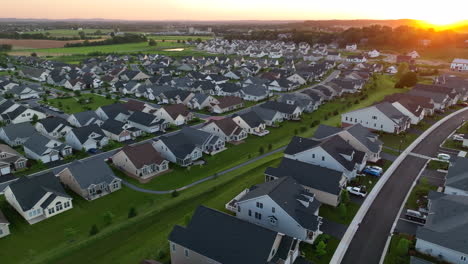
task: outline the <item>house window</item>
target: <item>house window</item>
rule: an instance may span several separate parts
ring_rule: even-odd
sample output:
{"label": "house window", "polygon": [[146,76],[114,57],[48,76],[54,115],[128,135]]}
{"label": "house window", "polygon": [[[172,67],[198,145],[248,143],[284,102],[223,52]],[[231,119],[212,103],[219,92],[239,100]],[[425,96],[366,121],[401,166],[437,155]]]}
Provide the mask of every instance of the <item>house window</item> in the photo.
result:
{"label": "house window", "polygon": [[272,213],[275,213],[275,207],[272,207]]}
{"label": "house window", "polygon": [[372,119],[376,120],[377,118],[377,116],[372,116]]}
{"label": "house window", "polygon": [[252,216],[252,214],[251,210],[248,210],[248,215],[251,216]]}
{"label": "house window", "polygon": [[383,125],[381,125],[381,128],[383,128]]}
{"label": "house window", "polygon": [[119,188],[119,183],[117,182],[116,181],[113,185],[114,190],[115,189]]}
{"label": "house window", "polygon": [[467,257],[465,256],[461,256],[461,260],[464,261],[468,260],[467,259]]}
{"label": "house window", "polygon": [[315,159],[315,154],[312,154],[312,158]]}
{"label": "house window", "polygon": [[172,244],[172,251],[176,251],[176,247],[175,244]]}
{"label": "house window", "polygon": [[68,200],[66,203],[65,201],[64,208],[66,208],[70,207],[70,203]]}
{"label": "house window", "polygon": [[322,161],[325,161],[325,157],[323,155],[322,157]]}
{"label": "house window", "polygon": [[262,214],[255,212],[255,217],[256,219],[261,220],[262,216]]}
{"label": "house window", "polygon": [[240,212],[241,212],[241,208],[242,207],[238,206],[237,211]]}
{"label": "house window", "polygon": [[345,120],[348,121],[348,117],[345,117]]}
{"label": "house window", "polygon": [[48,214],[53,214],[55,211],[54,207],[48,209]]}
{"label": "house window", "polygon": [[56,206],[56,211],[60,211],[64,208],[63,207],[61,202],[57,202],[55,208]]}
{"label": "house window", "polygon": [[256,205],[256,207],[262,209],[263,207],[263,203],[257,202]]}
{"label": "house window", "polygon": [[184,253],[185,257],[187,257],[188,259],[189,255],[189,251],[186,249],[184,249]]}

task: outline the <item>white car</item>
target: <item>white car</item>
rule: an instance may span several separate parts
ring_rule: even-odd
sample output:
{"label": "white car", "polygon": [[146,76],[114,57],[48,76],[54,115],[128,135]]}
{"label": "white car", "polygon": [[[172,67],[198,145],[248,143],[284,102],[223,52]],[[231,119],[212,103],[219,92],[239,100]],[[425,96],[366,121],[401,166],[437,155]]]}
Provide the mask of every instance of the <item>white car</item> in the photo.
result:
{"label": "white car", "polygon": [[367,166],[369,167],[380,172],[381,173],[383,173],[383,169],[381,167],[377,166]]}
{"label": "white car", "polygon": [[365,189],[366,188],[362,186],[360,187],[354,187],[348,186],[347,189],[348,192],[355,195],[363,197],[366,197],[367,193]]}
{"label": "white car", "polygon": [[452,136],[452,140],[457,141],[463,141],[464,137],[464,135],[456,134]]}
{"label": "white car", "polygon": [[440,160],[449,161],[451,157],[450,155],[443,153],[439,153],[437,156],[438,159]]}

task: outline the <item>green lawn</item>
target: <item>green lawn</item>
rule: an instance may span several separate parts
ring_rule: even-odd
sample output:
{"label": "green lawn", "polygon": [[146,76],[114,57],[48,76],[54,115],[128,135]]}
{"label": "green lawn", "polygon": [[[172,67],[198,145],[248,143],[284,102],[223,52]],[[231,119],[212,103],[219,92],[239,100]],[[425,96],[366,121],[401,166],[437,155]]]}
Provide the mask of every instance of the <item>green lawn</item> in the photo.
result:
{"label": "green lawn", "polygon": [[[26,32],[24,33],[33,34],[37,34],[41,33],[44,34],[49,33],[51,36],[56,37],[78,37],[80,31],[76,30],[68,29],[53,29],[55,30],[36,31],[32,31]],[[114,31],[111,29],[83,29],[82,31],[86,34],[92,34],[99,30],[104,34],[107,34]]]}
{"label": "green lawn", "polygon": [[437,190],[437,186],[432,185],[428,183],[427,179],[423,178],[419,182],[413,189],[410,194],[407,201],[406,202],[405,207],[409,209],[416,210],[417,210],[421,207],[426,207],[427,205],[427,200],[426,196],[427,196],[430,190],[436,191]]}
{"label": "green lawn", "polygon": [[326,240],[326,249],[325,247],[326,254],[322,256],[318,256],[316,252],[316,244],[318,243],[314,243],[314,245],[303,243],[300,245],[300,249],[305,259],[313,263],[318,264],[328,264],[332,258],[335,251],[339,244],[340,240],[334,237],[322,234],[315,240],[320,242],[323,238],[325,243]]}
{"label": "green lawn", "polygon": [[457,141],[450,139],[448,139],[444,142],[443,147],[456,150],[464,151],[468,151],[468,148],[463,147],[463,142],[459,141]]}
{"label": "green lawn", "polygon": [[384,146],[392,148],[396,150],[402,149],[400,150],[402,151],[408,147],[412,142],[418,138],[418,135],[409,133],[403,133],[398,135],[394,134],[383,133],[379,138],[380,140],[384,142]]}
{"label": "green lawn", "polygon": [[[115,103],[115,99],[108,99],[102,96],[97,95],[93,94],[83,94],[79,97],[58,98],[52,99],[48,99],[45,103],[63,110],[65,113],[71,114],[88,110],[95,110],[101,106],[109,105]],[[79,102],[79,98],[83,98],[87,99],[92,98],[88,103],[83,104]]]}
{"label": "green lawn", "polygon": [[5,71],[1,71],[0,74],[0,76],[4,76],[9,75],[9,73]]}
{"label": "green lawn", "polygon": [[214,38],[210,36],[149,36],[149,38],[162,41],[163,40],[169,40],[173,41],[182,40],[188,40],[190,39],[194,41],[198,39],[200,39],[203,41],[210,40]]}
{"label": "green lawn", "polygon": [[440,169],[444,170],[448,170],[449,164],[450,163],[436,160],[431,160],[428,164],[427,168],[431,170],[438,170]]}
{"label": "green lawn", "polygon": [[410,236],[405,234],[394,234],[391,239],[390,245],[385,258],[384,263],[385,264],[409,264],[410,262],[410,256],[407,251],[407,253],[406,254],[398,252],[398,244],[401,239],[406,239],[410,241],[410,248],[414,247],[415,242],[413,237]]}
{"label": "green lawn", "polygon": [[339,209],[329,205],[323,204],[321,206],[319,211],[319,215],[325,218],[334,222],[346,225],[349,225],[352,221],[355,215],[359,209],[360,205],[356,203],[350,202],[346,204],[347,212],[346,217],[342,218],[339,212]]}

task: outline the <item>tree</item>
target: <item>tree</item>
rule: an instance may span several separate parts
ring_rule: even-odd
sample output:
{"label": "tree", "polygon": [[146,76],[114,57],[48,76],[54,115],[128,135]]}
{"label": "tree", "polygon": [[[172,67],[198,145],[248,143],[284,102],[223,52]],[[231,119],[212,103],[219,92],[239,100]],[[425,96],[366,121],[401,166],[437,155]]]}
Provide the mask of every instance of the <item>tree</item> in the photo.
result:
{"label": "tree", "polygon": [[270,142],[268,145],[268,150],[271,151],[273,146],[272,145]]}
{"label": "tree", "polygon": [[341,195],[341,203],[342,201],[345,205],[346,204],[350,201],[350,197],[348,191],[344,190]]}
{"label": "tree", "polygon": [[129,210],[128,214],[128,218],[132,218],[136,216],[137,216],[137,211],[135,207],[131,207]]}
{"label": "tree", "polygon": [[74,95],[77,97],[80,97],[81,95],[81,91],[77,90],[78,91],[74,91]]}
{"label": "tree", "polygon": [[259,153],[262,154],[264,154],[264,148],[262,145],[259,149]]}
{"label": "tree", "polygon": [[84,40],[86,37],[86,35],[84,31],[79,31],[78,34],[80,38],[80,39]]}
{"label": "tree", "polygon": [[399,256],[404,256],[408,254],[408,253],[410,242],[409,240],[405,238],[401,238],[398,242],[396,251]]}
{"label": "tree", "polygon": [[104,213],[103,217],[105,225],[107,226],[111,225],[113,221],[114,215],[112,212],[108,211]]}
{"label": "tree", "polygon": [[403,75],[409,71],[409,65],[406,63],[401,63],[398,67],[398,71],[396,75],[396,76],[399,80]]}
{"label": "tree", "polygon": [[414,72],[408,72],[404,74],[399,81],[395,86],[397,88],[413,87],[414,86],[418,83],[418,77],[416,73]]}
{"label": "tree", "polygon": [[345,219],[347,216],[347,208],[345,204],[343,203],[341,203],[338,208],[340,217],[343,219]]}
{"label": "tree", "polygon": [[32,124],[36,124],[38,122],[39,118],[37,115],[38,114],[34,114],[31,121],[32,121]]}
{"label": "tree", "polygon": [[322,257],[323,256],[327,253],[326,248],[327,245],[326,244],[322,239],[321,242],[320,240],[316,246],[315,252],[318,257]]}
{"label": "tree", "polygon": [[31,52],[31,57],[37,57],[37,53],[33,52],[32,54]]}
{"label": "tree", "polygon": [[153,39],[150,39],[148,43],[150,47],[151,46],[157,46],[157,42]]}
{"label": "tree", "polygon": [[90,230],[89,234],[91,235],[89,236],[93,236],[99,233],[99,230],[96,224],[93,224],[93,225]]}

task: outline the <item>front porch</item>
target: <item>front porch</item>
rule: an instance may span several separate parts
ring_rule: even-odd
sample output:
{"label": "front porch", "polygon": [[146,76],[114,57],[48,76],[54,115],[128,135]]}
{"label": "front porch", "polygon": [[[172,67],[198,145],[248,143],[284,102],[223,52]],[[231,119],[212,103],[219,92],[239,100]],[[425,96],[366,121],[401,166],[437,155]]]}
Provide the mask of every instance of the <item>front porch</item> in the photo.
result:
{"label": "front porch", "polygon": [[237,202],[249,192],[249,189],[246,189],[240,193],[225,205],[225,208],[229,211],[236,213],[238,209],[237,204]]}
{"label": "front porch", "polygon": [[262,137],[263,136],[265,136],[269,134],[271,132],[268,130],[262,129],[264,130],[253,130],[251,133],[251,134]]}

